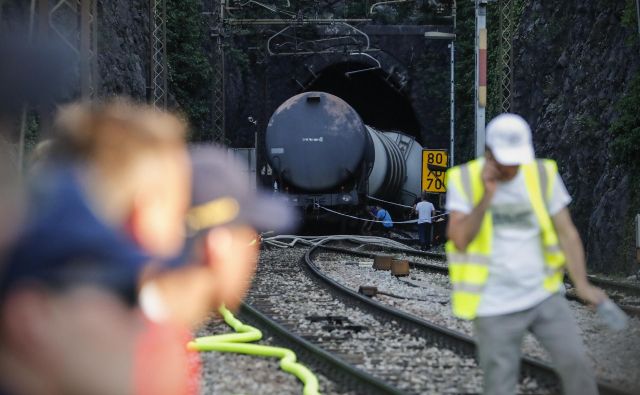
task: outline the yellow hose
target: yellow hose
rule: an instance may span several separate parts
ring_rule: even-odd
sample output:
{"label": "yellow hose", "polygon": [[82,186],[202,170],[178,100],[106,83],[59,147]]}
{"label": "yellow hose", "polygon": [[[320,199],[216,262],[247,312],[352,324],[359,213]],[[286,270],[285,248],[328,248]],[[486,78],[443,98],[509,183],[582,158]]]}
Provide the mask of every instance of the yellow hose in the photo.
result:
{"label": "yellow hose", "polygon": [[244,324],[236,318],[226,307],[222,306],[219,310],[226,323],[234,329],[236,333],[208,336],[198,338],[188,343],[188,349],[198,351],[211,351],[228,352],[267,357],[278,357],[280,360],[280,368],[284,371],[294,375],[303,383],[303,395],[319,395],[319,386],[317,378],[310,370],[303,365],[296,362],[296,356],[294,352],[288,349],[280,347],[274,347],[247,343],[257,341],[262,338],[262,334],[260,330],[251,326]]}

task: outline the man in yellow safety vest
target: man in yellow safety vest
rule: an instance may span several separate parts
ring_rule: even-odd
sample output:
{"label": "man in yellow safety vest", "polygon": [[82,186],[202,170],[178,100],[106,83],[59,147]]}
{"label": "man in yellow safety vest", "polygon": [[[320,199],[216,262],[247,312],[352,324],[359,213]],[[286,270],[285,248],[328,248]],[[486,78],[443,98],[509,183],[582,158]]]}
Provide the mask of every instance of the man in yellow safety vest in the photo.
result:
{"label": "man in yellow safety vest", "polygon": [[480,365],[484,372],[484,394],[515,394],[518,377],[521,341],[526,331],[531,331],[549,352],[561,380],[564,394],[597,394],[597,387],[577,327],[563,293],[563,275],[566,267],[580,297],[595,306],[606,299],[605,293],[587,282],[582,242],[567,209],[570,198],[560,177],[555,161],[535,158],[529,124],[517,114],[502,114],[488,124],[485,156],[447,171],[447,208],[450,212],[446,250],[452,287],[452,309],[457,317],[473,321]]}

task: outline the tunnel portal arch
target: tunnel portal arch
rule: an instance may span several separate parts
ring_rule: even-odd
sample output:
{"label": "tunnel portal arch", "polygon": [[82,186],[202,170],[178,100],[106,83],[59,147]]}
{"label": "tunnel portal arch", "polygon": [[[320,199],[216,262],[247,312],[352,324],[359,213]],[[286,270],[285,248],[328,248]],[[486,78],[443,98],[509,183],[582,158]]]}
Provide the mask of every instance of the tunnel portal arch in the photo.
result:
{"label": "tunnel portal arch", "polygon": [[420,138],[421,128],[410,99],[398,86],[397,79],[392,80],[393,75],[382,68],[376,68],[375,64],[358,61],[344,61],[327,65],[313,76],[305,85],[304,91],[323,91],[340,97],[352,106],[358,113],[366,124],[378,129],[399,131]]}

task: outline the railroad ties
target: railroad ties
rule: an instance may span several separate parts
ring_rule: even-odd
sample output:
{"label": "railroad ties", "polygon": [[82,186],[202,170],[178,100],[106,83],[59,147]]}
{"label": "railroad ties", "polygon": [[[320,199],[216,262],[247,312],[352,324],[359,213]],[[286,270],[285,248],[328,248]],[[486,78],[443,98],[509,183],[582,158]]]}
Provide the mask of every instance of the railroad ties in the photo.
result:
{"label": "railroad ties", "polygon": [[[321,247],[324,252],[315,252],[313,263],[323,277],[340,284],[352,294],[361,293],[363,287],[375,289],[368,294],[375,294],[375,300],[370,300],[371,304],[381,303],[393,310],[399,309],[415,318],[420,317],[432,324],[461,333],[471,334],[471,325],[467,322],[451,318],[449,303],[450,284],[448,280],[446,263],[442,255],[410,250],[398,250],[393,252],[395,257],[408,262],[411,268],[411,277],[397,278],[381,271],[357,271],[353,268],[345,266],[341,262],[359,259],[362,266],[367,262],[362,259],[372,260],[375,268],[375,261],[383,254],[389,254],[390,249],[368,246],[363,250],[361,245],[356,248],[344,248],[344,242],[342,247],[331,245]],[[637,388],[637,382],[631,369],[623,369],[625,357],[633,355],[638,345],[631,340],[625,342],[620,341],[626,337],[633,337],[638,330],[637,323],[625,333],[612,333],[604,330],[593,313],[584,307],[574,304],[572,306],[584,332],[585,340],[588,346],[594,345],[598,351],[594,361],[599,376],[604,376],[598,382],[600,393],[618,394],[635,392],[632,388]],[[523,373],[521,380],[528,380],[527,387],[532,384],[527,378],[539,381],[553,376],[551,365],[541,361],[549,358],[534,338],[529,336],[525,339],[524,352],[536,358],[526,357],[522,360]],[[631,288],[624,296],[624,300],[633,301],[633,284],[623,283],[622,287],[605,288],[611,297],[613,291],[620,293]],[[605,352],[596,344],[606,342],[613,344],[613,348],[620,348],[627,344],[628,348],[619,352]],[[365,286],[360,283],[364,277],[367,281]],[[627,355],[617,355],[621,352]],[[619,383],[613,386],[611,382]]]}
{"label": "railroad ties", "polygon": [[[481,373],[474,359],[473,343],[459,334],[434,331],[433,325],[419,321],[405,313],[380,305],[371,305],[366,297],[340,289],[338,283],[331,286],[314,269],[312,257],[316,250],[293,249],[277,251],[265,250],[253,286],[248,295],[247,304],[292,333],[354,367],[358,371],[384,382],[396,393],[478,393],[482,387]],[[524,378],[519,390],[524,393],[540,393],[541,389],[555,390],[553,378],[538,375],[536,383],[530,378]],[[322,374],[340,381],[348,388],[359,387],[357,381],[325,365],[317,366]]]}

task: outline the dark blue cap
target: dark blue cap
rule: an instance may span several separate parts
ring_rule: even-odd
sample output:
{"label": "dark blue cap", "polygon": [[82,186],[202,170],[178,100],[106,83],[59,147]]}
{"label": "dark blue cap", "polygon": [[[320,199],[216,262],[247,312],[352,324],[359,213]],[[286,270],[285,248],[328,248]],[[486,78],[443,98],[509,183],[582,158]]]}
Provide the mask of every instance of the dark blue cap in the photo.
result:
{"label": "dark blue cap", "polygon": [[32,281],[49,286],[62,288],[70,285],[86,283],[95,284],[129,298],[135,298],[137,286],[142,268],[150,261],[150,257],[137,248],[132,241],[124,235],[107,225],[95,215],[89,206],[78,182],[79,168],[65,164],[38,176],[30,193],[28,218],[15,244],[10,251],[0,275],[0,291],[3,295],[7,290],[25,282]]}
{"label": "dark blue cap", "polygon": [[230,224],[239,224],[252,226],[259,231],[273,231],[280,232],[294,228],[295,222],[294,213],[282,200],[252,187],[248,173],[240,162],[222,149],[214,146],[199,145],[191,147],[191,158],[193,171],[192,194],[192,205],[187,220],[189,227],[196,232]]}

